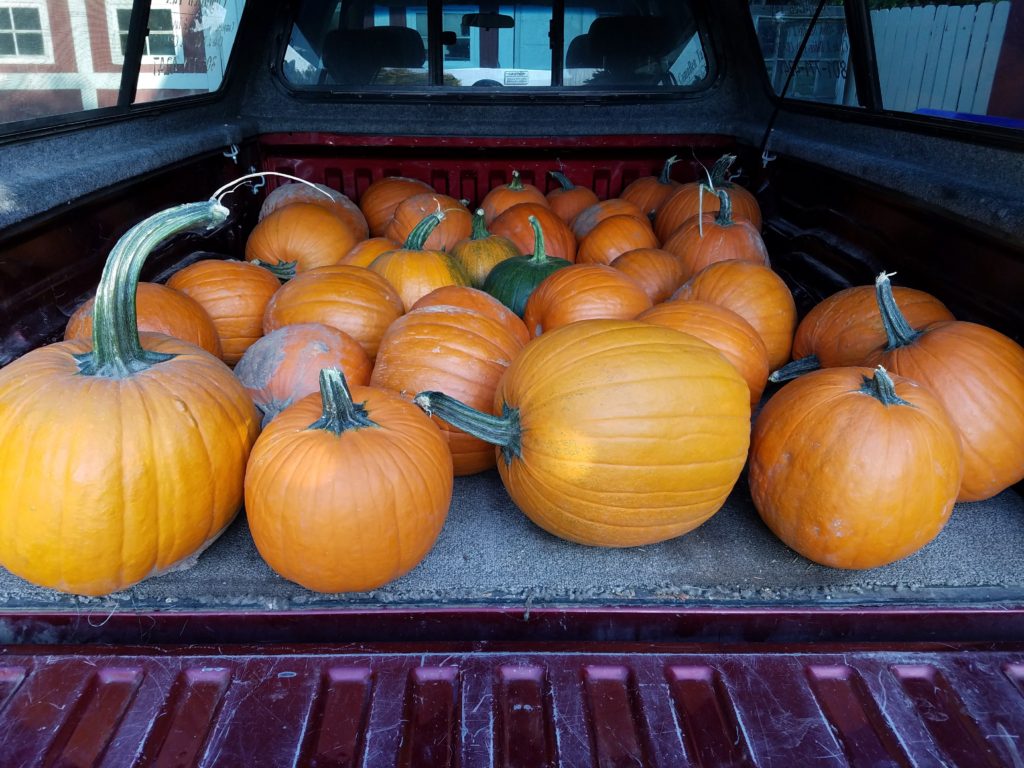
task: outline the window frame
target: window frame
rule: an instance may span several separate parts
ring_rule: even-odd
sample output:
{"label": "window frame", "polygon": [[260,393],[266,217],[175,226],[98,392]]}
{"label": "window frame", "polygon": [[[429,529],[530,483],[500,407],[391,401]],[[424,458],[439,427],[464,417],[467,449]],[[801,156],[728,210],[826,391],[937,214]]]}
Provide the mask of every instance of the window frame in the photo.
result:
{"label": "window frame", "polygon": [[[181,9],[181,3],[170,0],[151,0],[150,10],[169,10],[171,14],[172,26],[170,31],[173,38],[175,55],[145,53],[145,47],[148,43],[149,34],[146,35],[141,64],[183,64],[185,60],[183,32],[181,28],[180,17],[175,15]],[[117,16],[117,11],[126,9],[133,10],[133,0],[104,0],[107,19],[107,28],[110,54],[112,63],[123,65],[125,57],[121,52],[120,37],[122,33]],[[130,41],[126,40],[125,48],[130,50]],[[130,35],[130,28],[124,31]]]}
{"label": "window frame", "polygon": [[[0,64],[9,65],[49,65],[55,62],[51,35],[47,0],[2,0],[0,4],[0,8],[30,8],[38,11],[40,22],[40,30],[43,40],[43,54],[25,54],[0,55]],[[18,30],[14,29],[12,17],[12,34],[16,34]]]}
{"label": "window frame", "polygon": [[[288,80],[284,75],[284,62],[300,4],[292,4],[285,28],[274,56],[274,78],[290,96],[302,100],[318,100],[336,102],[393,102],[397,99],[408,100],[412,103],[420,101],[435,101],[459,103],[504,103],[508,104],[557,102],[562,103],[648,102],[700,99],[713,92],[719,86],[722,71],[719,65],[721,50],[710,33],[708,21],[708,6],[714,0],[688,0],[693,9],[698,38],[703,49],[707,70],[704,79],[691,85],[666,88],[603,89],[561,85],[535,86],[505,86],[494,90],[443,85],[443,48],[438,35],[428,36],[426,59],[429,83],[421,86],[384,88],[378,85],[361,86],[328,84],[318,85],[301,85]],[[551,80],[561,79],[565,56],[564,21],[565,0],[552,0],[552,31],[562,39],[560,55],[552,58]],[[444,0],[424,0],[428,10],[428,22],[433,21],[436,28],[441,29],[444,10]]]}

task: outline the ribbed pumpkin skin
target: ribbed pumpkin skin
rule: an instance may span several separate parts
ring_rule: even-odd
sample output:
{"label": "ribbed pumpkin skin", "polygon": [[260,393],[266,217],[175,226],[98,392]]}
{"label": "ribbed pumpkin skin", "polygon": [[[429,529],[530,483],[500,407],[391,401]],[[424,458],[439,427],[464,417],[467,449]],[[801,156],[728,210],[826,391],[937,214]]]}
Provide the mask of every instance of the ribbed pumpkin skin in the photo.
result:
{"label": "ribbed pumpkin skin", "polygon": [[360,209],[345,194],[321,184],[315,185],[319,192],[306,184],[290,183],[278,187],[269,194],[261,207],[258,218],[261,222],[266,216],[281,207],[298,202],[314,204],[331,211],[350,226],[357,239],[364,240],[369,236],[368,224]]}
{"label": "ribbed pumpkin skin", "polygon": [[488,225],[499,215],[512,206],[522,203],[536,203],[549,208],[546,196],[536,186],[520,181],[517,188],[513,188],[514,182],[497,186],[489,191],[480,203],[480,208],[484,210],[485,221]]}
{"label": "ribbed pumpkin skin", "polygon": [[34,350],[0,371],[0,566],[40,586],[83,595],[109,594],[165,571],[204,548],[231,522],[242,503],[242,481],[248,453],[258,432],[257,412],[225,364],[188,343],[146,332],[140,336],[145,349],[177,356],[123,379],[81,375],[74,355],[92,350],[91,340],[66,341]]}
{"label": "ribbed pumpkin skin", "polygon": [[337,435],[325,430],[307,428],[322,416],[320,394],[308,396],[281,414],[265,429],[253,450],[246,473],[245,498],[249,528],[261,556],[277,573],[309,589],[321,592],[353,592],[374,589],[411,571],[430,551],[444,524],[452,494],[452,463],[440,432],[419,409],[390,392],[366,387],[352,387],[353,401],[364,404],[369,418],[379,426],[350,430]]}
{"label": "ribbed pumpkin skin", "polygon": [[623,253],[609,265],[621,271],[638,283],[655,305],[668,299],[685,281],[682,265],[677,257],[663,250],[655,248],[640,248]]}
{"label": "ribbed pumpkin skin", "polygon": [[675,158],[671,158],[662,169],[661,174],[657,176],[653,175],[639,178],[627,185],[622,191],[619,197],[638,206],[645,216],[655,215],[660,206],[678,189],[682,186],[681,182],[675,181],[668,177]]}
{"label": "ribbed pumpkin skin", "polygon": [[558,187],[548,192],[546,196],[548,204],[555,213],[568,225],[584,210],[599,202],[597,195],[587,187],[575,186],[569,189]]}
{"label": "ribbed pumpkin skin", "polygon": [[758,231],[748,222],[740,219],[723,226],[716,221],[717,214],[705,214],[701,217],[694,217],[682,224],[662,245],[663,249],[677,256],[684,267],[686,280],[713,263],[729,260],[739,260],[769,266],[768,252]]}
{"label": "ribbed pumpkin skin", "polygon": [[[838,292],[820,302],[808,312],[798,326],[794,338],[792,354],[795,360],[816,354],[822,367],[862,365],[869,354],[887,341],[876,299],[874,286],[855,286]],[[892,286],[893,294],[900,309],[913,328],[922,328],[935,322],[954,320],[952,313],[936,298],[925,292],[901,286]]]}
{"label": "ribbed pumpkin skin", "polygon": [[760,401],[769,373],[768,356],[764,343],[753,327],[737,314],[725,308],[707,302],[678,300],[660,304],[637,316],[636,320],[677,330],[694,336],[706,342],[720,352],[736,369],[747,383],[750,393],[750,400],[752,407]]}
{"label": "ribbed pumpkin skin", "polygon": [[[140,331],[164,334],[193,344],[218,357],[222,357],[223,351],[216,327],[211,317],[197,301],[164,285],[154,283],[140,282],[137,286],[136,302],[138,327]],[[94,299],[89,299],[72,314],[65,329],[64,340],[88,339],[92,338]]]}
{"label": "ribbed pumpkin skin", "polygon": [[846,367],[816,371],[787,384],[769,400],[756,419],[751,445],[749,479],[752,498],[764,522],[786,544],[812,561],[831,567],[857,569],[880,567],[912,554],[934,538],[950,517],[963,469],[959,437],[947,413],[927,389],[907,379],[893,375],[896,395],[911,405],[885,404],[860,390],[864,379],[873,375],[872,369]]}
{"label": "ribbed pumpkin skin", "polygon": [[522,428],[522,458],[498,459],[498,469],[513,500],[533,522],[556,536],[584,544],[612,547],[640,546],[679,536],[702,524],[720,508],[737,480],[747,457],[750,412],[747,387],[733,367],[713,348],[692,336],[638,322],[609,320],[580,322],[548,333],[526,346],[496,388],[494,407],[499,414],[505,404],[519,409]]}
{"label": "ribbed pumpkin skin", "polygon": [[619,198],[612,198],[595,204],[589,207],[576,216],[571,225],[574,236],[581,241],[601,222],[613,216],[622,215],[631,216],[640,220],[646,220],[644,213],[636,204]]}
{"label": "ribbed pumpkin skin", "polygon": [[280,281],[266,269],[244,262],[215,259],[197,261],[172,275],[167,282],[168,287],[190,297],[200,304],[211,318],[220,341],[224,361],[229,365],[235,365],[247,349],[263,335],[262,322],[267,303],[280,287]]}
{"label": "ribbed pumpkin skin", "polygon": [[490,272],[496,265],[510,258],[521,256],[519,248],[511,241],[503,236],[491,234],[483,237],[472,237],[461,240],[450,250],[450,254],[463,268],[470,279],[471,285],[475,288],[481,288]]}
{"label": "ribbed pumpkin skin", "polygon": [[587,264],[570,266],[553,273],[538,286],[527,301],[523,319],[528,331],[535,337],[573,322],[591,319],[609,319],[630,320],[653,306],[651,300],[640,286],[625,274],[606,265]]}
{"label": "ribbed pumpkin skin", "polygon": [[311,203],[294,203],[279,208],[262,220],[253,230],[246,243],[245,256],[247,261],[259,261],[264,264],[271,265],[294,263],[296,274],[320,267],[337,264],[361,238],[351,226],[327,209]]}
{"label": "ribbed pumpkin skin", "polygon": [[[371,386],[393,390],[410,400],[422,390],[441,391],[479,410],[490,411],[498,381],[524,345],[499,322],[472,310],[448,306],[431,306],[408,313],[394,323],[383,338],[371,379]],[[471,475],[495,466],[495,452],[492,446],[438,420],[451,452],[455,476]]]}
{"label": "ribbed pumpkin skin", "polygon": [[[681,226],[692,217],[707,213],[715,214],[719,211],[720,201],[717,195],[704,186],[695,182],[681,186],[669,199],[664,202],[655,218],[653,229],[663,243]],[[732,213],[734,218],[748,220],[759,233],[761,231],[762,219],[758,203],[752,194],[739,185],[727,183],[719,185],[729,193],[732,204]]]}
{"label": "ribbed pumpkin skin", "polygon": [[779,276],[767,267],[747,262],[734,260],[714,263],[702,270],[679,289],[672,299],[703,300],[727,308],[744,318],[760,334],[768,352],[770,369],[775,370],[788,361],[797,320],[796,306],[789,289]]}
{"label": "ribbed pumpkin skin", "polygon": [[522,254],[533,254],[535,237],[532,226],[529,221],[530,216],[536,216],[543,232],[546,252],[549,257],[561,258],[571,262],[576,260],[577,240],[568,226],[548,206],[531,203],[526,203],[514,206],[506,210],[488,226],[492,234],[503,236],[512,241]]}
{"label": "ribbed pumpkin skin", "polygon": [[549,260],[538,263],[532,257],[524,256],[504,261],[495,267],[485,282],[484,290],[501,302],[519,317],[523,315],[528,300],[539,284],[556,271],[570,266],[570,262],[563,260]]}
{"label": "ribbed pumpkin skin", "polygon": [[386,237],[375,237],[357,243],[342,259],[338,264],[351,266],[368,267],[380,255],[389,251],[401,248],[401,244]]}
{"label": "ribbed pumpkin skin", "polygon": [[892,372],[913,380],[930,390],[945,407],[961,435],[964,452],[964,476],[957,501],[978,501],[990,498],[1024,478],[1024,349],[1009,338],[987,327],[963,321],[938,322],[928,327],[909,345],[890,350],[881,348],[867,356],[866,365],[881,365]]}
{"label": "ribbed pumpkin skin", "polygon": [[524,346],[529,340],[530,336],[521,318],[515,314],[497,299],[485,292],[471,287],[459,286],[444,286],[433,291],[423,297],[414,304],[410,311],[432,306],[451,306],[472,310],[499,322]]}
{"label": "ribbed pumpkin skin", "polygon": [[369,382],[372,364],[366,353],[356,340],[339,329],[316,323],[303,323],[280,328],[263,337],[250,347],[235,368],[234,373],[264,417],[264,426],[286,408],[306,396],[319,391],[319,373],[324,368],[340,368],[352,386],[363,386]]}
{"label": "ribbed pumpkin skin", "polygon": [[376,237],[383,236],[388,225],[398,205],[407,198],[417,194],[434,191],[429,185],[419,180],[403,177],[386,177],[377,180],[370,185],[359,198],[359,206],[367,221],[371,236]]}
{"label": "ribbed pumpkin skin", "polygon": [[592,229],[579,243],[577,253],[577,263],[609,264],[625,252],[641,248],[659,248],[659,242],[651,229],[649,222],[626,215],[617,215],[603,220]]}
{"label": "ribbed pumpkin skin", "polygon": [[369,269],[382,277],[394,287],[403,303],[404,311],[408,311],[419,299],[432,291],[444,286],[469,286],[470,280],[461,266],[448,254],[441,251],[398,249],[381,255],[371,265]]}
{"label": "ribbed pumpkin skin", "polygon": [[404,312],[402,300],[388,281],[366,268],[349,266],[332,266],[301,275],[285,284],[270,301],[264,319],[264,333],[269,333],[284,326],[302,323],[321,323],[343,331],[356,340],[372,360],[376,355],[380,340],[388,326]]}
{"label": "ribbed pumpkin skin", "polygon": [[449,251],[460,241],[470,236],[472,231],[472,215],[458,200],[435,192],[415,195],[403,201],[397,208],[385,231],[385,236],[397,242],[404,244],[412,230],[428,215],[437,211],[439,207],[444,213],[444,217],[427,237],[423,247],[429,250],[442,250]]}

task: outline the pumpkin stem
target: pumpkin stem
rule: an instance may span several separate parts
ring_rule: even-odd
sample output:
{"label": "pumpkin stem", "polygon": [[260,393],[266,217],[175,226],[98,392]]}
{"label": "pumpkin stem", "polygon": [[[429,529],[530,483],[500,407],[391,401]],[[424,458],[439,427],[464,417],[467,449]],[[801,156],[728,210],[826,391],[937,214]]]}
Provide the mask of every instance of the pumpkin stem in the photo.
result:
{"label": "pumpkin stem", "polygon": [[522,432],[519,409],[503,404],[503,414],[499,417],[478,411],[463,403],[441,392],[428,391],[419,393],[413,401],[429,415],[435,415],[444,421],[470,435],[500,448],[507,465],[522,456],[521,443]]}
{"label": "pumpkin stem", "polygon": [[793,361],[772,372],[768,378],[770,382],[777,383],[791,380],[811,371],[818,370],[821,366],[819,358],[813,354]]}
{"label": "pumpkin stem", "polygon": [[673,183],[670,177],[671,167],[679,161],[679,158],[674,155],[667,159],[658,178],[659,183],[666,185]]}
{"label": "pumpkin stem", "polygon": [[719,188],[715,190],[720,202],[720,209],[714,223],[721,227],[728,227],[733,225],[734,221],[732,217],[732,210],[730,197],[724,189]]}
{"label": "pumpkin stem", "polygon": [[96,294],[93,312],[92,351],[76,356],[80,374],[110,378],[124,378],[175,356],[153,352],[142,348],[138,332],[136,308],[136,293],[142,266],[152,251],[166,239],[187,231],[211,229],[226,221],[229,210],[215,200],[202,202],[180,205],[157,213],[134,226],[118,240],[107,259]]}
{"label": "pumpkin stem", "polygon": [[445,212],[440,209],[440,203],[438,203],[438,210],[425,216],[412,230],[405,241],[404,248],[408,250],[423,250],[425,244],[430,235],[445,217]]}
{"label": "pumpkin stem", "polygon": [[726,154],[717,160],[710,172],[711,186],[713,190],[718,186],[728,182],[730,168],[736,160],[736,155],[730,154]]}
{"label": "pumpkin stem", "polygon": [[559,184],[563,190],[571,190],[575,188],[575,186],[571,180],[560,171],[548,171],[549,175],[553,177]]}
{"label": "pumpkin stem", "polygon": [[328,431],[339,436],[348,430],[379,426],[368,417],[364,403],[354,403],[343,372],[339,369],[330,368],[320,370],[319,380],[323,409],[321,418],[310,425],[307,429],[320,429]]}
{"label": "pumpkin stem", "polygon": [[889,278],[896,273],[887,273],[883,271],[876,279],[876,299],[880,310],[882,322],[888,341],[887,351],[912,344],[920,335],[909,323],[896,304]]}
{"label": "pumpkin stem", "polygon": [[279,262],[275,264],[270,264],[255,258],[251,263],[267,270],[281,281],[285,282],[292,279],[296,276],[297,268],[297,261]]}
{"label": "pumpkin stem", "polygon": [[531,215],[528,219],[534,231],[535,239],[535,246],[532,261],[535,263],[542,263],[546,261],[548,257],[546,252],[543,232],[537,218]]}
{"label": "pumpkin stem", "polygon": [[508,189],[514,191],[521,191],[524,187],[521,181],[519,172],[517,170],[513,170],[511,176],[512,174],[512,180],[507,186]]}
{"label": "pumpkin stem", "polygon": [[485,213],[482,208],[478,208],[475,212],[473,218],[471,239],[476,240],[485,239],[491,236],[486,226],[485,217]]}
{"label": "pumpkin stem", "polygon": [[885,406],[898,405],[912,405],[896,394],[894,383],[883,366],[879,365],[875,370],[872,378],[864,376],[860,391],[877,399]]}

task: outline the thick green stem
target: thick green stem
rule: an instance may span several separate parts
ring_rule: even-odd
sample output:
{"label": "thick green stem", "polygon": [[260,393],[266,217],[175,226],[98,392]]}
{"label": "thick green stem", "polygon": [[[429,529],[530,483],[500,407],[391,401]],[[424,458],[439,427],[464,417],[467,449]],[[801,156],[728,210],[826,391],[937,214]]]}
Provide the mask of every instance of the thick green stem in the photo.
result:
{"label": "thick green stem", "polygon": [[821,365],[817,356],[812,354],[789,363],[771,373],[768,380],[774,383],[778,383],[794,379],[804,374],[820,369]]}
{"label": "thick green stem", "polygon": [[516,170],[512,170],[512,180],[507,186],[508,189],[514,191],[521,191],[524,187],[521,181],[519,172]]}
{"label": "thick green stem", "polygon": [[519,409],[503,405],[503,415],[499,417],[478,411],[441,392],[429,391],[419,393],[413,401],[429,415],[435,415],[444,421],[470,435],[500,448],[507,465],[522,456],[521,440],[522,434]]}
{"label": "thick green stem", "polygon": [[423,218],[412,230],[405,241],[404,248],[408,250],[423,250],[425,244],[430,235],[445,217],[445,213],[441,210],[439,204],[439,209]]}
{"label": "thick green stem", "polygon": [[876,299],[880,310],[883,327],[886,333],[888,344],[887,350],[891,350],[912,344],[921,334],[913,328],[899,309],[895,301],[888,273],[881,272],[876,279]]}
{"label": "thick green stem", "polygon": [[672,156],[666,160],[658,179],[659,183],[667,185],[672,183],[671,177],[670,175],[672,166],[680,161],[677,156]]}
{"label": "thick green stem", "polygon": [[485,239],[491,236],[486,226],[485,217],[485,213],[483,209],[477,209],[473,217],[471,239],[476,240]]}
{"label": "thick green stem", "polygon": [[281,281],[285,282],[294,278],[297,272],[297,261],[281,262],[274,264],[270,264],[257,259],[250,262],[267,270]]}
{"label": "thick green stem", "polygon": [[535,246],[532,261],[534,263],[544,263],[548,258],[545,247],[543,231],[537,218],[531,215],[528,220],[534,230],[535,240]]}
{"label": "thick green stem", "polygon": [[712,187],[716,188],[720,185],[725,184],[728,180],[728,175],[731,167],[736,160],[736,156],[731,154],[725,154],[714,165],[710,174]]}
{"label": "thick green stem", "polygon": [[716,192],[720,202],[720,208],[714,223],[721,227],[728,227],[733,225],[734,221],[732,217],[732,210],[730,197],[724,189],[718,188]]}
{"label": "thick green stem", "polygon": [[883,366],[878,366],[875,370],[872,378],[864,377],[860,391],[873,397],[886,406],[899,405],[912,405],[896,395],[894,383]]}
{"label": "thick green stem", "polygon": [[229,215],[229,210],[214,199],[204,202],[185,204],[155,214],[131,228],[115,245],[107,259],[97,291],[93,311],[92,351],[77,357],[80,372],[85,375],[113,378],[124,378],[174,356],[145,350],[139,339],[136,306],[136,293],[142,266],[152,251],[165,240],[183,232],[211,229],[223,223]]}
{"label": "thick green stem", "polygon": [[549,173],[559,184],[563,190],[571,190],[575,188],[575,186],[569,178],[559,171],[549,171]]}
{"label": "thick green stem", "polygon": [[320,429],[339,435],[349,430],[379,426],[368,417],[364,403],[354,403],[343,373],[340,369],[321,369],[319,379],[323,410],[321,418],[309,426],[309,429]]}

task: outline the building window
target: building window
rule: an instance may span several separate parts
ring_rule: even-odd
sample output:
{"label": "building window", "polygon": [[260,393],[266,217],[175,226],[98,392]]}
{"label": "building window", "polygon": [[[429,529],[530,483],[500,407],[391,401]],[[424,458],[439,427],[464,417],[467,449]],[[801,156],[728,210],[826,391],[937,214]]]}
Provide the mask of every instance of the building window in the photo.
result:
{"label": "building window", "polygon": [[[171,7],[157,7],[164,4],[153,1],[149,14],[148,33],[144,42],[143,61],[183,61],[183,50],[179,18]],[[114,63],[123,62],[128,39],[132,11],[131,2],[119,2],[108,3],[108,17],[110,24],[112,55]]]}
{"label": "building window", "polygon": [[52,61],[48,24],[44,3],[20,2],[16,3],[0,3],[0,59],[6,62],[45,63]]}

